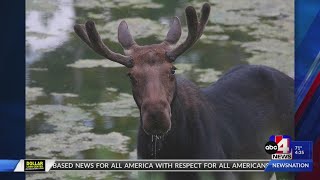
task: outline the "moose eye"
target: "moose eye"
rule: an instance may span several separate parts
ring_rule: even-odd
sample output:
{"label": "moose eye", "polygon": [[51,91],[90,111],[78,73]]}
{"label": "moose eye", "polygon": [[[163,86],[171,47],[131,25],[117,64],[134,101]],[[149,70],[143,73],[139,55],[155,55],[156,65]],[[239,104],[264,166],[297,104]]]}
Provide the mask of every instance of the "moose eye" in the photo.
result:
{"label": "moose eye", "polygon": [[171,69],[171,74],[175,74],[175,71],[177,68],[173,66]]}
{"label": "moose eye", "polygon": [[129,77],[132,82],[136,82],[136,81],[132,74],[131,73],[127,73],[128,78]]}
{"label": "moose eye", "polygon": [[133,77],[131,73],[127,73],[127,76],[131,79],[133,79]]}
{"label": "moose eye", "polygon": [[133,78],[132,74],[131,73],[127,73],[127,75],[129,78]]}

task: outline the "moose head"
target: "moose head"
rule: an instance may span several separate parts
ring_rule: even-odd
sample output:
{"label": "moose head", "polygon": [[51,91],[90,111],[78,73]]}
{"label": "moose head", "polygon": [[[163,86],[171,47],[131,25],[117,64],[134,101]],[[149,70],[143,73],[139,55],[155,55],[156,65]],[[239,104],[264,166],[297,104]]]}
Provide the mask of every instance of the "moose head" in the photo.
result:
{"label": "moose head", "polygon": [[100,55],[112,61],[122,64],[128,68],[128,73],[132,86],[133,97],[140,111],[142,127],[147,134],[156,135],[161,135],[167,133],[171,127],[171,104],[174,98],[176,90],[176,86],[175,67],[173,63],[179,56],[191,47],[201,36],[208,19],[210,11],[210,5],[206,2],[202,7],[200,20],[198,21],[197,15],[195,10],[191,5],[185,9],[188,28],[188,35],[185,41],[179,45],[175,47],[174,46],[178,41],[181,35],[181,24],[178,17],[174,17],[169,30],[165,39],[162,43],[142,46],[137,44],[130,33],[127,23],[123,21],[119,24],[118,31],[118,39],[125,52],[125,55],[113,52],[102,41],[93,21],[88,21],[84,24],[78,24],[74,26],[75,32],[87,45]]}

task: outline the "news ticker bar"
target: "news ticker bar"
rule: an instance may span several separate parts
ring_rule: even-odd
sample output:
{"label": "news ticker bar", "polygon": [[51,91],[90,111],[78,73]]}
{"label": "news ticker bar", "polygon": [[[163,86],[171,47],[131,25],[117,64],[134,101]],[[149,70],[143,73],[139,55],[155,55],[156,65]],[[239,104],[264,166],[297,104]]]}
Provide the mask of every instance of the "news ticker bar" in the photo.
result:
{"label": "news ticker bar", "polygon": [[313,164],[312,160],[249,160],[231,159],[225,160],[51,160],[29,159],[27,160],[0,160],[0,172],[42,172],[68,170],[95,170],[118,171],[195,171],[215,171],[219,172],[228,171],[233,171],[272,172],[308,172],[313,170]]}

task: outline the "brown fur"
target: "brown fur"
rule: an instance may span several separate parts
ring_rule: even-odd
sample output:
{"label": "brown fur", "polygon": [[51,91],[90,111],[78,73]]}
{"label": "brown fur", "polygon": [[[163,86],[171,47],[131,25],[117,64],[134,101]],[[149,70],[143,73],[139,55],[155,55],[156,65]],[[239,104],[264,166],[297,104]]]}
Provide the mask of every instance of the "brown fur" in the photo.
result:
{"label": "brown fur", "polygon": [[131,80],[133,96],[140,110],[142,118],[142,126],[145,131],[150,134],[163,134],[170,130],[171,126],[171,111],[170,104],[173,98],[173,94],[175,91],[175,76],[171,73],[174,67],[164,54],[169,48],[164,44],[156,44],[158,45],[140,46],[135,46],[125,53],[132,56],[134,66],[128,70],[128,74]]}

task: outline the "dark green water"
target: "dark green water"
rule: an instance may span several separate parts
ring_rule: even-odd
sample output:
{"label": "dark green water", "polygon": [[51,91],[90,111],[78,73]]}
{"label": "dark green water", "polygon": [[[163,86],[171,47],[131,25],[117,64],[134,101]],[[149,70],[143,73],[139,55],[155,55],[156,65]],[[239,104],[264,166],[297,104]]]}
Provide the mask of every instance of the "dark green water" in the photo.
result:
{"label": "dark green water", "polygon": [[[73,25],[91,19],[95,21],[105,43],[114,51],[123,52],[116,40],[117,36],[116,31],[119,20],[125,19],[128,23],[130,29],[138,44],[160,43],[166,34],[170,20],[174,16],[178,16],[184,27],[182,41],[186,36],[184,9],[187,5],[194,5],[198,10],[202,3],[195,1],[144,0],[120,1],[94,0],[90,1],[80,0],[56,0],[48,1],[28,0],[26,10],[26,53],[27,139],[27,158],[55,158],[116,159],[136,158],[136,136],[139,123],[138,116],[138,111],[131,96],[131,90],[129,81],[126,76],[126,68],[108,62],[88,48],[73,32]],[[182,74],[200,86],[205,86],[217,80],[220,75],[234,65],[243,64],[261,64],[271,66],[293,76],[293,0],[274,0],[270,1],[256,0],[239,0],[236,4],[228,1],[218,0],[211,0],[212,11],[208,25],[203,36],[194,47],[177,60],[177,73]],[[31,179],[41,179],[50,177],[54,179],[77,179],[77,177],[88,177],[104,179],[123,178],[135,178],[136,174],[126,173],[95,173],[79,174],[71,173],[54,174],[39,174],[27,176]]]}

